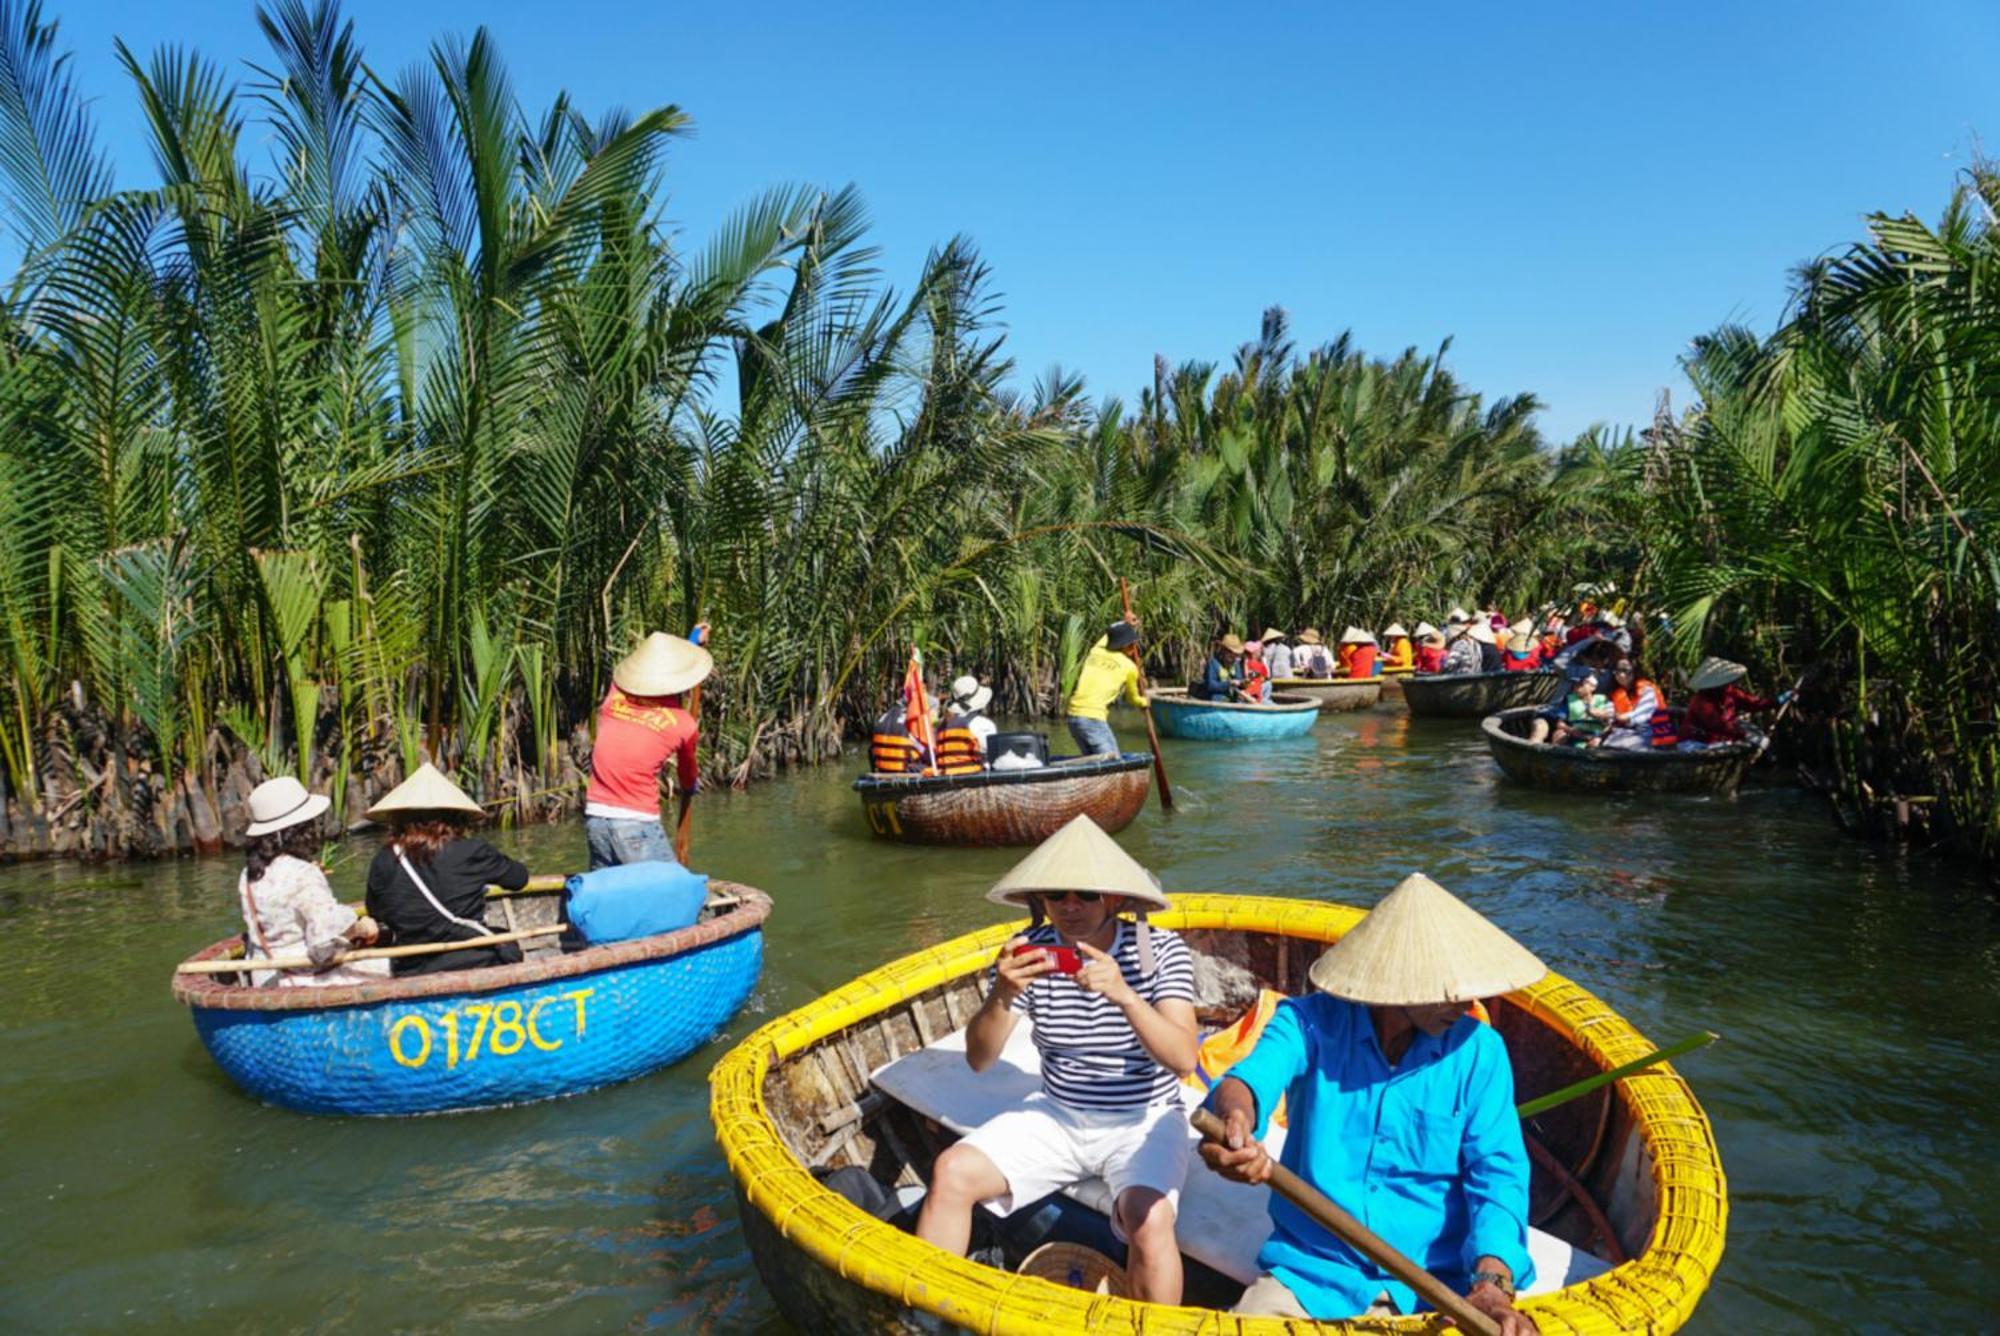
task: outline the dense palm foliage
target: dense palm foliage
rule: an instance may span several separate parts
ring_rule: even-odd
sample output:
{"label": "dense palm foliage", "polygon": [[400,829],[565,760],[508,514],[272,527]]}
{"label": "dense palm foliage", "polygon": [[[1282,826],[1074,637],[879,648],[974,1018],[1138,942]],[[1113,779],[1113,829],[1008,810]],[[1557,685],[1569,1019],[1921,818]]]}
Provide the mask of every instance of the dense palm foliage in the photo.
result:
{"label": "dense palm foliage", "polygon": [[1783,679],[1811,667],[1809,700],[1832,718],[1823,754],[1814,758],[1850,821],[1907,825],[1913,814],[1991,859],[2000,852],[2000,734],[1996,734],[1996,633],[2000,633],[2000,554],[1993,535],[2000,504],[2000,237],[2000,174],[1974,171],[1935,228],[1908,216],[1873,218],[1868,242],[1800,270],[1792,310],[1768,340],[1728,327],[1698,341],[1685,366],[1699,401],[1681,420],[1660,422],[1643,465],[1650,475],[1643,513],[1652,582],[1680,620],[1675,642],[1690,659],[1705,644],[1738,651]]}

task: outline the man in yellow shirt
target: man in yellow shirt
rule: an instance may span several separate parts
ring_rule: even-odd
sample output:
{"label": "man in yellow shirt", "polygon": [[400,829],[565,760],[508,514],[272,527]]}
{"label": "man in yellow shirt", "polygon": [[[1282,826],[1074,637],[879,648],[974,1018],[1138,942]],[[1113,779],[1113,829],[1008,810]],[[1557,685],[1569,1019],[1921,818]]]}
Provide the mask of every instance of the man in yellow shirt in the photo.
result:
{"label": "man in yellow shirt", "polygon": [[1138,629],[1129,621],[1115,622],[1087,654],[1067,708],[1067,723],[1072,736],[1084,755],[1121,753],[1121,747],[1107,720],[1110,705],[1121,697],[1137,708],[1146,708],[1147,702],[1140,688],[1140,673],[1134,650],[1138,641]]}

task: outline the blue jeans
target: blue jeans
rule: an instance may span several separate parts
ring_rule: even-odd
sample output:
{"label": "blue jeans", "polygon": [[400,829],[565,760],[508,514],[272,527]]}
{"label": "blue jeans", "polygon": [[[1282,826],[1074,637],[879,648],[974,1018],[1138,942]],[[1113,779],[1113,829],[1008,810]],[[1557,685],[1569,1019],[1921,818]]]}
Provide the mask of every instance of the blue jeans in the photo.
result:
{"label": "blue jeans", "polygon": [[1120,754],[1122,749],[1114,732],[1107,721],[1098,720],[1075,716],[1069,716],[1067,722],[1071,735],[1084,755]]}
{"label": "blue jeans", "polygon": [[590,869],[648,861],[677,862],[672,842],[661,821],[589,816],[585,820]]}

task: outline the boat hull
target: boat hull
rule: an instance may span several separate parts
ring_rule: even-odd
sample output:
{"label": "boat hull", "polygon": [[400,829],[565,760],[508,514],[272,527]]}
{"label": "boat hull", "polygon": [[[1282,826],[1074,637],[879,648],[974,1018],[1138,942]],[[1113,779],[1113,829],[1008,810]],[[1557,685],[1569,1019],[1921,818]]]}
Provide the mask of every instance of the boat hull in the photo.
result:
{"label": "boat hull", "polygon": [[1494,713],[1481,723],[1491,754],[1509,780],[1536,788],[1565,792],[1734,793],[1758,752],[1754,744],[1742,743],[1692,753],[1650,748],[1642,751],[1588,749],[1532,743],[1518,734],[1539,711],[1537,706]]}
{"label": "boat hull", "polygon": [[1041,769],[958,776],[915,777],[866,775],[854,782],[870,830],[879,837],[913,844],[983,846],[1038,844],[1079,815],[1087,815],[1106,832],[1120,831],[1139,815],[1151,787],[1151,754],[1129,753],[1114,757],[1061,760]]}
{"label": "boat hull", "polygon": [[1502,710],[1549,704],[1560,696],[1564,688],[1565,674],[1549,670],[1523,673],[1494,673],[1451,675],[1411,675],[1403,679],[1404,696],[1413,717],[1482,718]]}
{"label": "boat hull", "polygon": [[1275,696],[1272,704],[1256,705],[1195,700],[1183,691],[1172,692],[1154,691],[1148,697],[1158,732],[1167,737],[1204,741],[1265,741],[1300,736],[1312,730],[1323,705],[1319,700],[1298,696]]}
{"label": "boat hull", "polygon": [[[245,1092],[266,1103],[315,1114],[388,1116],[462,1111],[555,1098],[633,1079],[680,1060],[715,1036],[744,1004],[760,975],[768,897],[749,888],[728,887],[745,901],[734,910],[680,931],[490,968],[331,987],[254,988],[221,981],[237,975],[176,976],[175,993],[190,1008],[197,1033],[219,1067]],[[238,946],[234,937],[203,951],[196,959],[222,959]]]}
{"label": "boat hull", "polygon": [[1323,712],[1345,712],[1366,708],[1377,703],[1385,688],[1385,680],[1379,677],[1362,679],[1310,679],[1298,678],[1274,679],[1272,684],[1274,693],[1305,696],[1320,700]]}

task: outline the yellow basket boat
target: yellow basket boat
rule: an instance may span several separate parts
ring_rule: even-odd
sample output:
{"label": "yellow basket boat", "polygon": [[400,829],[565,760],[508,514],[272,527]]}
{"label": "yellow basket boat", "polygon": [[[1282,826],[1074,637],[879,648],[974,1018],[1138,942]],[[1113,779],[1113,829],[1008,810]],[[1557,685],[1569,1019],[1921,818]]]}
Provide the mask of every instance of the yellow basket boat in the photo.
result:
{"label": "yellow basket boat", "polygon": [[[1286,1336],[1307,1324],[1088,1294],[949,1255],[877,1219],[820,1182],[813,1171],[860,1165],[883,1184],[913,1187],[951,1133],[875,1088],[870,1078],[887,1065],[940,1044],[961,1029],[980,1005],[985,970],[1018,924],[1001,924],[898,960],[756,1031],[723,1058],[711,1074],[713,1123],[735,1183],[745,1235],[764,1284],[799,1331],[962,1330],[1035,1336],[1074,1331]],[[1546,1335],[1678,1330],[1708,1286],[1722,1254],[1727,1211],[1725,1182],[1710,1124],[1682,1078],[1663,1063],[1535,1118],[1526,1126],[1535,1163],[1531,1216],[1538,1229],[1569,1245],[1601,1274],[1522,1301]],[[1361,919],[1361,909],[1308,901],[1190,893],[1155,918],[1228,973],[1238,966],[1262,986],[1296,994],[1319,951]],[[1525,1100],[1649,1053],[1654,1047],[1603,1002],[1553,973],[1537,985],[1488,1004],[1512,1056],[1518,1098]],[[1428,1314],[1316,1324],[1321,1332],[1432,1331],[1439,1319]],[[1205,997],[1199,1009],[1206,1026],[1232,1017]]]}

